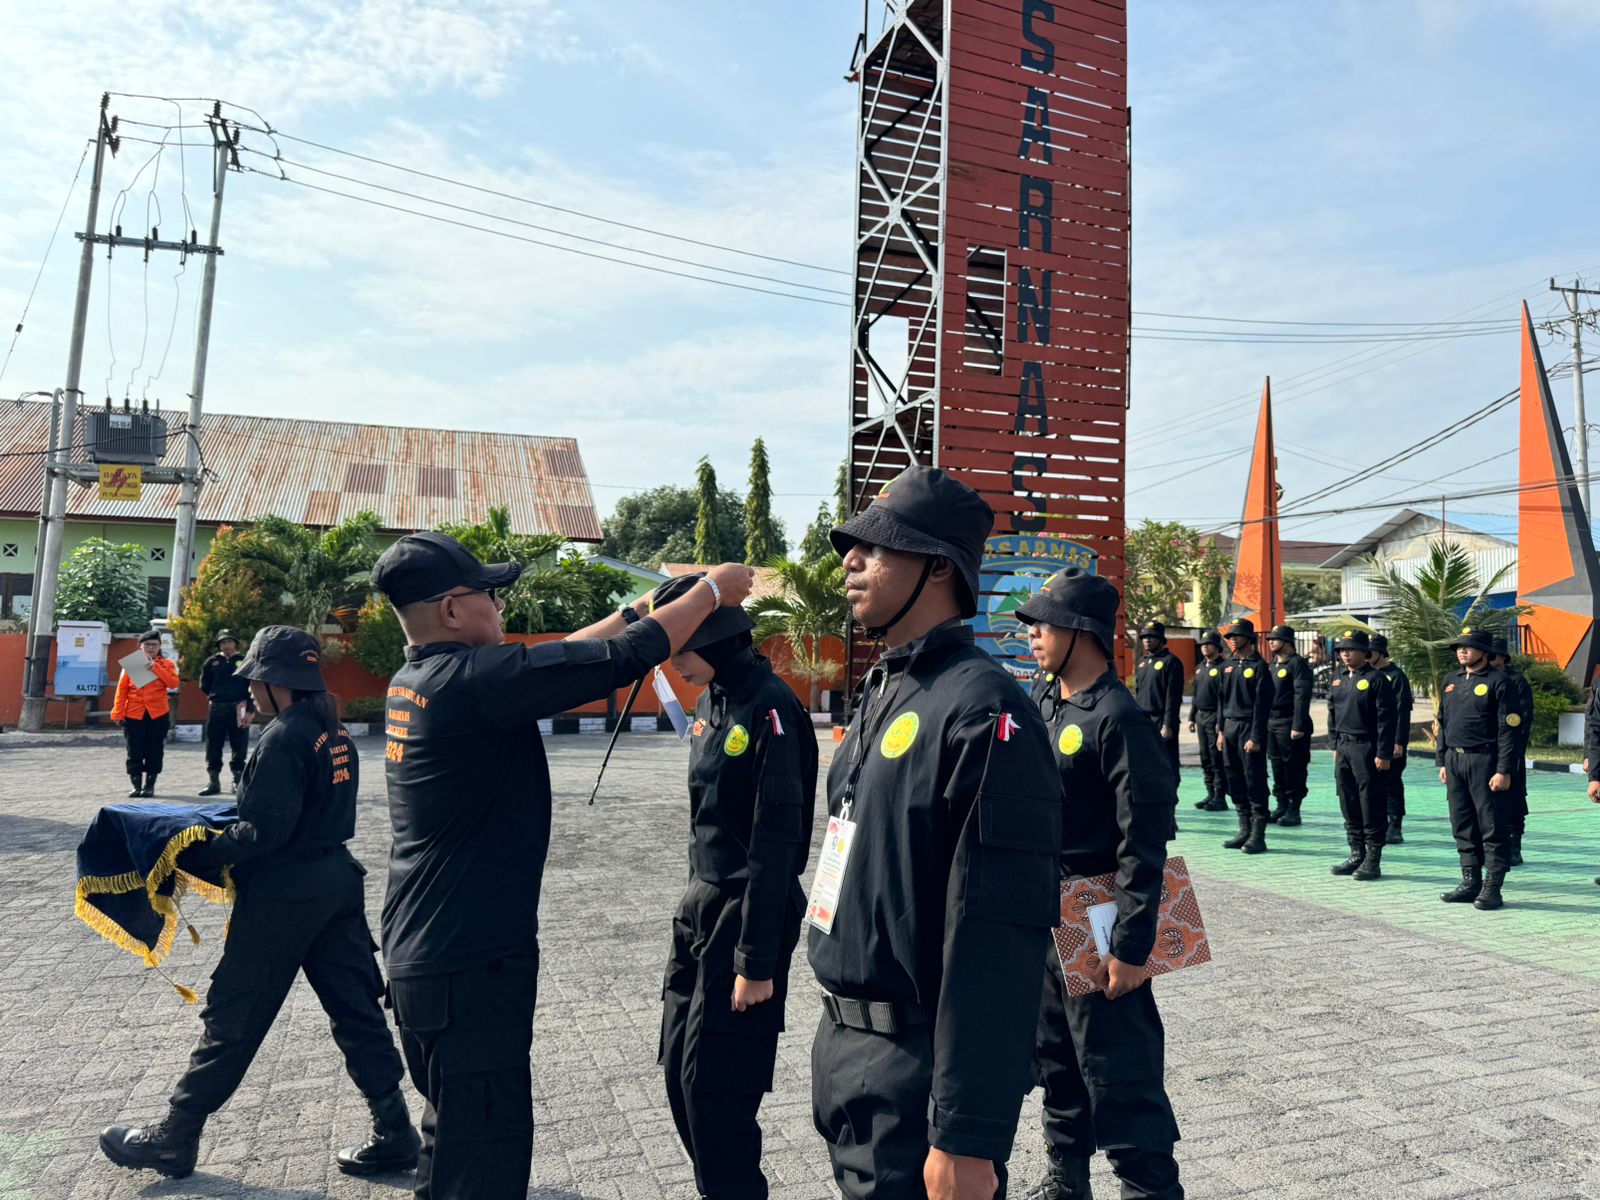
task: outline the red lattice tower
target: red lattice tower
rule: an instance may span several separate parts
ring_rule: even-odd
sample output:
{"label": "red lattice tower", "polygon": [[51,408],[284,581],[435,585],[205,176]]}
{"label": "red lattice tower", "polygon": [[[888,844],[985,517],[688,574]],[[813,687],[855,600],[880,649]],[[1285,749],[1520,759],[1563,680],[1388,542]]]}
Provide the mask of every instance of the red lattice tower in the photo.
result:
{"label": "red lattice tower", "polygon": [[[854,67],[860,85],[849,471],[851,506],[859,511],[903,468],[914,462],[939,466],[981,492],[998,514],[990,550],[987,586],[1002,588],[1061,561],[1088,562],[1122,588],[1125,450],[1130,310],[1130,171],[1125,0],[883,0],[881,29],[862,32]],[[976,625],[998,647],[1004,596],[990,593]],[[868,648],[851,643],[850,684],[864,667]]]}

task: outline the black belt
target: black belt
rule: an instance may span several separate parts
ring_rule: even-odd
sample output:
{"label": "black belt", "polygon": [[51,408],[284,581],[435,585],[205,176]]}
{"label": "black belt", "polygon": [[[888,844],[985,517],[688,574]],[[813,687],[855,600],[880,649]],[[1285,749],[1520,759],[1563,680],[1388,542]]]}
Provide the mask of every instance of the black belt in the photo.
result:
{"label": "black belt", "polygon": [[823,990],[822,999],[825,1010],[834,1024],[874,1033],[893,1035],[910,1028],[927,1024],[927,1017],[919,1005],[909,1002],[870,1001],[838,996]]}

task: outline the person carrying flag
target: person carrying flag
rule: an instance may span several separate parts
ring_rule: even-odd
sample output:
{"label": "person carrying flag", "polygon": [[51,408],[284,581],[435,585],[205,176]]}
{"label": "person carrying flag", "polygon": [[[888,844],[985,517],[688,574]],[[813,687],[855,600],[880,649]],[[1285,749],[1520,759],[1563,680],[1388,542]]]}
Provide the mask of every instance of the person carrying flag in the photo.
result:
{"label": "person carrying flag", "polygon": [[[815,806],[818,748],[809,713],[752,642],[753,621],[742,607],[715,609],[670,661],[689,685],[702,687],[691,728],[689,767],[689,883],[673,921],[672,942],[665,973],[660,1058],[673,1119],[694,1168],[699,1194],[709,1200],[765,1200],[769,1190],[760,1162],[762,1137],[757,1115],[764,1093],[771,1091],[779,1034],[783,1029],[789,970],[806,906],[799,878],[807,863]],[[688,593],[702,578],[698,573],[673,579],[657,590],[653,603],[665,604]]]}

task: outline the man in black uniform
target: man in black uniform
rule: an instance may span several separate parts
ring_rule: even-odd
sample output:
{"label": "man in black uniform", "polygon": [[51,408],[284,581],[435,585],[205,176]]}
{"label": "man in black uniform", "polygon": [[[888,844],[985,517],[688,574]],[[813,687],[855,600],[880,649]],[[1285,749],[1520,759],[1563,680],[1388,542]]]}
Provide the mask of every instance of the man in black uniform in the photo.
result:
{"label": "man in black uniform", "polygon": [[889,482],[870,506],[833,531],[832,542],[844,559],[847,598],[855,620],[887,648],[864,682],[862,700],[828,775],[830,826],[808,905],[810,963],[824,991],[824,1010],[812,1052],[813,1114],[845,1200],[987,1200],[1001,1196],[1022,1100],[1031,1085],[1042,958],[1059,915],[1060,794],[1043,722],[1017,686],[960,621],[976,613],[981,555],[994,515],[980,495],[935,468],[911,467]]}
{"label": "man in black uniform", "polygon": [[1445,677],[1438,713],[1440,732],[1437,754],[1440,781],[1447,786],[1450,817],[1462,869],[1462,883],[1440,897],[1446,903],[1472,903],[1481,910],[1502,907],[1502,883],[1509,867],[1510,787],[1522,720],[1513,689],[1503,674],[1490,667],[1488,657],[1494,646],[1489,632],[1466,627],[1452,643],[1460,668]]}
{"label": "man in black uniform", "polygon": [[386,713],[386,779],[394,838],[382,925],[391,1000],[411,1078],[426,1100],[416,1191],[423,1198],[522,1200],[528,1187],[533,1136],[530,1055],[538,966],[537,907],[551,829],[552,794],[537,720],[599,698],[642,677],[676,650],[716,607],[742,603],[753,573],[738,563],[713,568],[687,595],[642,617],[647,598],[561,641],[535,645],[503,644],[500,591],[514,584],[522,570],[517,564],[484,565],[447,534],[424,533],[401,538],[373,567],[373,584],[393,602],[407,639],[406,663],[390,682]]}
{"label": "man in black uniform", "polygon": [[1256,649],[1256,632],[1250,619],[1241,618],[1233,622],[1224,633],[1232,652],[1232,659],[1224,666],[1221,728],[1217,746],[1224,756],[1230,798],[1238,812],[1239,833],[1223,843],[1224,848],[1239,849],[1251,854],[1267,851],[1265,836],[1268,813],[1267,761],[1268,723],[1274,688],[1268,665]]}
{"label": "man in black uniform", "polygon": [[1135,692],[1140,706],[1158,729],[1163,751],[1171,767],[1175,780],[1179,779],[1179,753],[1178,740],[1179,722],[1185,681],[1183,663],[1168,649],[1164,626],[1161,621],[1153,621],[1140,633],[1144,653],[1137,663],[1135,671]]}
{"label": "man in black uniform", "polygon": [[[1591,679],[1590,697],[1586,708],[1584,754],[1583,766],[1587,780],[1587,794],[1592,802],[1600,803],[1600,684]],[[1600,887],[1600,876],[1596,876],[1593,882]]]}
{"label": "man in black uniform", "polygon": [[1513,690],[1516,704],[1521,720],[1517,727],[1518,741],[1514,754],[1510,793],[1509,838],[1509,865],[1513,867],[1523,865],[1522,842],[1528,814],[1526,752],[1531,733],[1534,708],[1532,688],[1521,673],[1511,669],[1509,646],[1504,637],[1496,635],[1493,641],[1494,648],[1490,656],[1490,665],[1504,674]]}
{"label": "man in black uniform", "polygon": [[[743,608],[718,608],[672,658],[673,667],[690,685],[704,687],[697,702],[690,746],[690,881],[677,912],[666,973],[660,1054],[669,1102],[681,1141],[693,1164],[698,1191],[709,1200],[765,1200],[769,1188],[760,1166],[762,1138],[757,1116],[763,1095],[771,1089],[779,1033],[783,1030],[790,962],[801,928],[806,899],[798,879],[807,861],[815,802],[818,749],[808,712],[751,641],[753,622]],[[698,574],[674,579],[656,591],[655,605],[669,603],[698,585]]]}
{"label": "man in black uniform", "polygon": [[1016,612],[1030,627],[1030,641],[1042,675],[1033,692],[1050,732],[1061,782],[1062,826],[1061,871],[1064,878],[1114,874],[1117,916],[1110,935],[1110,953],[1101,968],[1105,991],[1069,997],[1054,944],[1048,948],[1037,1040],[1039,1083],[1044,1088],[1043,1122],[1048,1151],[1047,1175],[1024,1200],[1076,1200],[1089,1194],[1089,1160],[1096,1148],[1105,1150],[1126,1196],[1157,1200],[1181,1200],[1184,1194],[1172,1148],[1180,1135],[1164,1085],[1164,1030],[1151,988],[1141,972],[1155,944],[1170,822],[1178,800],[1175,782],[1157,767],[1158,733],[1118,678],[1110,660],[1119,596],[1109,581],[1071,567],[1057,574]]}
{"label": "man in black uniform", "polygon": [[1228,808],[1226,772],[1222,754],[1217,745],[1221,706],[1224,663],[1221,638],[1216,630],[1205,630],[1198,643],[1202,659],[1197,668],[1189,727],[1190,732],[1197,732],[1199,757],[1206,788],[1205,799],[1196,803],[1195,807],[1207,811],[1224,811]]}
{"label": "man in black uniform", "polygon": [[[249,745],[248,713],[252,711],[248,681],[237,675],[236,668],[243,658],[238,653],[238,641],[231,631],[222,629],[216,639],[217,652],[206,660],[202,668],[200,687],[209,700],[209,710],[205,728],[208,785],[197,794],[204,796],[219,795],[221,791],[222,748],[225,742],[231,749],[230,766],[233,792],[237,792]],[[241,718],[240,705],[247,716]]]}
{"label": "man in black uniform", "polygon": [[365,1145],[340,1151],[335,1162],[344,1173],[366,1175],[415,1166],[419,1141],[398,1086],[404,1071],[380,1003],[383,987],[364,910],[363,869],[345,847],[355,828],[359,762],[321,677],[319,644],[312,635],[284,625],[263,628],[234,673],[250,682],[260,707],[276,713],[244,770],[236,822],[210,840],[188,847],[178,861],[189,870],[229,866],[237,894],[224,947],[201,1016],[203,1032],[162,1122],[147,1129],[112,1126],[101,1135],[100,1148],[119,1167],[148,1168],[177,1179],[193,1173],[203,1124],[236,1090],[301,970],[330,1018],[333,1037],[374,1115],[374,1135]]}
{"label": "man in black uniform", "polygon": [[1386,845],[1398,845],[1404,842],[1402,825],[1406,810],[1403,774],[1408,761],[1408,747],[1412,722],[1414,697],[1409,680],[1402,668],[1388,656],[1388,643],[1385,635],[1376,633],[1369,636],[1373,666],[1387,679],[1395,696],[1397,712],[1396,735],[1389,769],[1378,776],[1385,793],[1388,821]]}
{"label": "man in black uniform", "polygon": [[1328,730],[1335,757],[1335,781],[1350,852],[1348,860],[1331,868],[1333,874],[1368,881],[1381,879],[1381,859],[1387,831],[1387,794],[1380,781],[1391,765],[1390,754],[1396,739],[1397,703],[1387,678],[1369,664],[1370,644],[1366,630],[1346,630],[1334,645],[1342,665],[1330,679],[1328,702]]}
{"label": "man in black uniform", "polygon": [[1293,629],[1285,624],[1272,628],[1267,638],[1273,678],[1273,695],[1268,724],[1269,752],[1276,806],[1267,821],[1289,827],[1301,825],[1300,809],[1306,795],[1311,739],[1313,729],[1310,712],[1313,689],[1313,676],[1308,663],[1296,650]]}

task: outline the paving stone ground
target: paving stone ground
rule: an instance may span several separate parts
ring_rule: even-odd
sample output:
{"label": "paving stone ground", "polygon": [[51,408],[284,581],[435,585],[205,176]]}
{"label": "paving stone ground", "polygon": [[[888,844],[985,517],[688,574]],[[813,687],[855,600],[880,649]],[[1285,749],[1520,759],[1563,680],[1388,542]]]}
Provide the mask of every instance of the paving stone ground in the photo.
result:
{"label": "paving stone ground", "polygon": [[[1579,777],[1534,775],[1527,867],[1512,874],[1504,911],[1488,914],[1437,903],[1456,873],[1440,788],[1415,764],[1407,845],[1389,852],[1384,882],[1364,886],[1326,873],[1343,852],[1326,754],[1316,756],[1304,827],[1269,834],[1271,853],[1253,858],[1219,848],[1233,818],[1193,811],[1198,773],[1186,770],[1180,837],[1213,938],[1215,963],[1157,982],[1168,1031],[1168,1081],[1185,1138],[1178,1151],[1191,1198],[1600,1198],[1600,997],[1593,982],[1600,973],[1600,809],[1584,802]],[[114,742],[0,750],[0,1199],[243,1196],[295,1200],[326,1196],[399,1200],[410,1179],[349,1180],[332,1169],[332,1151],[364,1135],[365,1107],[343,1071],[313,994],[300,982],[238,1095],[208,1127],[199,1172],[183,1183],[119,1171],[100,1158],[94,1138],[108,1122],[157,1116],[197,1034],[197,1016],[161,977],[96,937],[72,917],[73,848],[98,805],[120,797],[120,753]],[[588,735],[550,739],[558,834],[545,880],[541,989],[534,1060],[538,1129],[532,1193],[537,1200],[689,1200],[694,1189],[673,1132],[655,1062],[660,978],[671,908],[683,881],[683,748],[665,735],[626,738],[595,808],[583,806],[605,739]],[[817,1012],[803,957],[797,962],[775,1091],[763,1109],[774,1197],[819,1200],[837,1194],[808,1114],[808,1047]],[[378,912],[387,835],[379,742],[364,739],[358,856],[369,866],[368,913]],[[174,980],[203,986],[218,949],[224,914],[197,904],[189,912],[206,940],[175,951],[167,966]],[[1041,1163],[1036,1094],[1026,1104],[1012,1177],[1031,1182]],[[204,778],[197,746],[171,747],[162,793],[172,799]],[[1115,1182],[1098,1163],[1097,1194],[1116,1196]]]}

